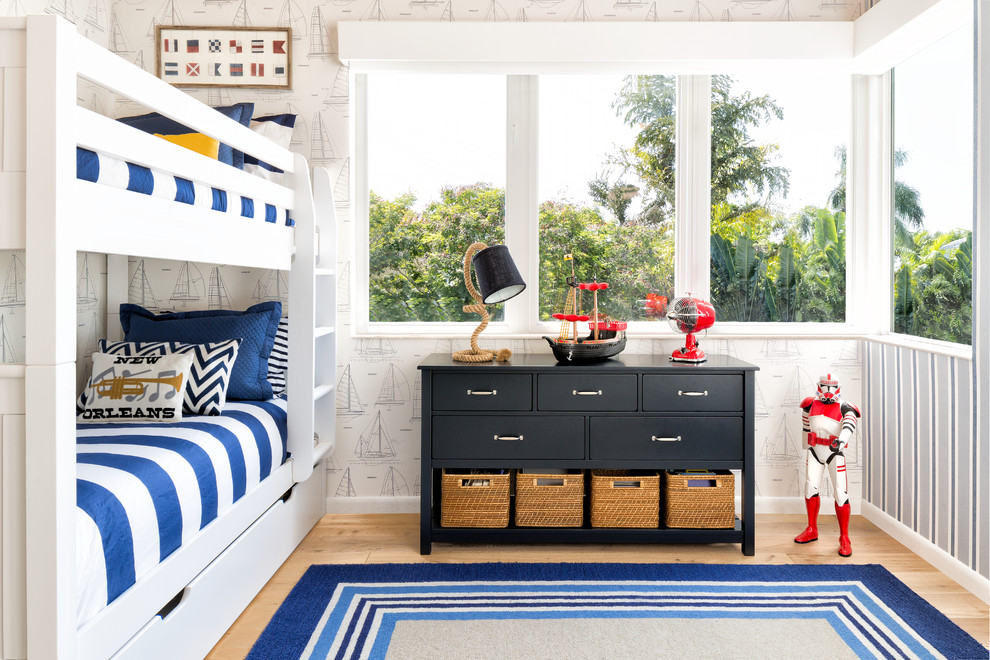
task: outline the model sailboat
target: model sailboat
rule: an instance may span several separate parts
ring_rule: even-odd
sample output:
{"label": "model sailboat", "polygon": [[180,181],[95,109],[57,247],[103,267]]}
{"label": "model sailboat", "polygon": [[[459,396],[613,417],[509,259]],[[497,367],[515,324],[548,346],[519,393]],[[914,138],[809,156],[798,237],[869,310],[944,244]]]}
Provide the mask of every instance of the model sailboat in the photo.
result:
{"label": "model sailboat", "polygon": [[[573,256],[567,253],[564,261],[571,261],[572,274],[567,280],[568,291],[563,312],[553,314],[553,318],[561,321],[560,330],[557,338],[544,337],[550,345],[557,360],[563,362],[587,362],[603,360],[620,353],[626,346],[626,322],[613,320],[598,310],[598,293],[607,289],[609,284],[602,282],[581,283],[577,281]],[[580,313],[579,292],[590,292],[594,301],[590,315]],[[578,324],[589,322],[589,334],[583,337],[579,337]]]}

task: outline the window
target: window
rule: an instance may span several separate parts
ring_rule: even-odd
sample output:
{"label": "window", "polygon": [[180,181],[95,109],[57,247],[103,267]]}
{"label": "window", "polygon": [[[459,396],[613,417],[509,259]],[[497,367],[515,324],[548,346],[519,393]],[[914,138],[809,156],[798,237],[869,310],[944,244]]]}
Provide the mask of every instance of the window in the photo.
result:
{"label": "window", "polygon": [[[467,247],[476,240],[491,244],[504,243],[505,207],[505,80],[504,76],[381,74],[372,77],[367,84],[368,161],[369,320],[373,322],[433,322],[478,320],[476,315],[463,313],[462,306],[471,302],[459,273]],[[493,308],[493,320],[501,320],[500,306]]]}
{"label": "window", "polygon": [[[850,76],[784,76],[544,75],[534,76],[388,74],[373,72],[358,76],[367,91],[356,110],[367,117],[368,322],[406,322],[399,332],[416,331],[411,322],[477,322],[460,308],[469,301],[460,273],[462,253],[473,241],[507,242],[530,289],[523,302],[493,307],[493,319],[518,332],[547,333],[552,326],[551,314],[564,310],[572,265],[579,281],[606,281],[610,288],[598,307],[612,318],[632,322],[631,331],[667,332],[663,319],[667,302],[677,294],[709,291],[720,321],[844,322],[845,314],[844,167],[850,112]],[[676,175],[680,149],[690,149],[696,168],[699,155],[711,151],[711,218],[696,193],[679,209],[677,195],[686,194]],[[677,128],[683,118],[705,118]],[[507,306],[523,320],[505,318]],[[675,256],[675,245],[692,252]]]}
{"label": "window", "polygon": [[896,67],[893,76],[893,198],[892,202],[893,290],[892,326],[895,332],[970,345],[972,330],[973,128],[973,41],[971,24],[958,29]]}
{"label": "window", "polygon": [[[541,76],[539,82],[539,320],[548,322],[553,313],[564,311],[567,291],[566,278],[574,271],[579,281],[608,282],[610,289],[598,298],[600,311],[615,319],[627,321],[656,319],[674,290],[674,136],[677,78],[661,76],[570,76]],[[563,260],[570,253],[574,260]]]}
{"label": "window", "polygon": [[848,75],[803,74],[799,75],[721,75],[712,77],[711,254],[711,300],[721,321],[841,322],[845,320],[845,177],[851,82]]}

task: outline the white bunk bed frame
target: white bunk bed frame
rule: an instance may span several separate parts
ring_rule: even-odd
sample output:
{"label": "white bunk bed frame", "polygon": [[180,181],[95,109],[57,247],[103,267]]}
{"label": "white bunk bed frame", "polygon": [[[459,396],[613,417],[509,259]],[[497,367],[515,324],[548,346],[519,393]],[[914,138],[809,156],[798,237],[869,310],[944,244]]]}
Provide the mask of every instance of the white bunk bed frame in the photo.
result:
{"label": "white bunk bed frame", "polygon": [[[0,249],[26,249],[26,361],[19,365],[0,365],[0,497],[2,509],[2,645],[4,658],[191,658],[205,655],[325,511],[325,470],[313,468],[333,447],[334,309],[334,205],[329,174],[317,167],[312,188],[306,159],[277,146],[77,34],[73,25],[53,15],[0,19],[0,212]],[[127,299],[127,256],[192,260],[289,271],[290,307],[288,435],[289,460],[218,518],[83,626],[76,627],[75,535],[76,257],[78,250],[108,254],[108,328],[116,327],[116,306]],[[76,179],[76,145],[171,172],[290,209],[297,225],[293,229],[173,203]],[[284,185],[276,185],[76,106],[77,77],[90,81],[285,170]]]}

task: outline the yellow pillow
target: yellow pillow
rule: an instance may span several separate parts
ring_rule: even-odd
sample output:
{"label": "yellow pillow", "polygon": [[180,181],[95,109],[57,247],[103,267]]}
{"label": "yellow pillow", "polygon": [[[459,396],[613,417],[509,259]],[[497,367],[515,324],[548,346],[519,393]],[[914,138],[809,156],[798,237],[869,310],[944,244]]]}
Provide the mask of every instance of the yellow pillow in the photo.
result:
{"label": "yellow pillow", "polygon": [[213,159],[218,159],[219,140],[200,133],[194,133],[171,135],[164,135],[155,133],[154,135],[177,145],[184,147]]}

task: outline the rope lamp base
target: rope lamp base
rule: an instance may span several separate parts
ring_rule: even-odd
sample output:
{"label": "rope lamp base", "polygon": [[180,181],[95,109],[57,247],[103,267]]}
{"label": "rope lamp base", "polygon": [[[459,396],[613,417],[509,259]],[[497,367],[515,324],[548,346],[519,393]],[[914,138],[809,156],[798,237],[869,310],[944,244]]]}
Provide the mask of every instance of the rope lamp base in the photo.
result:
{"label": "rope lamp base", "polygon": [[491,362],[493,359],[500,362],[506,362],[511,358],[512,352],[510,349],[500,349],[495,352],[483,349],[478,349],[477,353],[474,349],[465,349],[467,350],[458,351],[452,354],[452,358],[456,361],[467,362]]}
{"label": "rope lamp base", "polygon": [[488,325],[490,316],[480,294],[474,286],[470,275],[471,258],[478,251],[488,247],[485,243],[477,242],[469,246],[463,261],[463,271],[466,287],[477,304],[466,305],[462,308],[465,313],[475,313],[481,316],[482,320],[471,336],[471,348],[452,353],[452,358],[456,361],[477,363],[482,362],[489,362],[494,359],[500,362],[508,361],[513,353],[508,349],[501,349],[495,352],[479,348],[477,341],[481,333]]}

